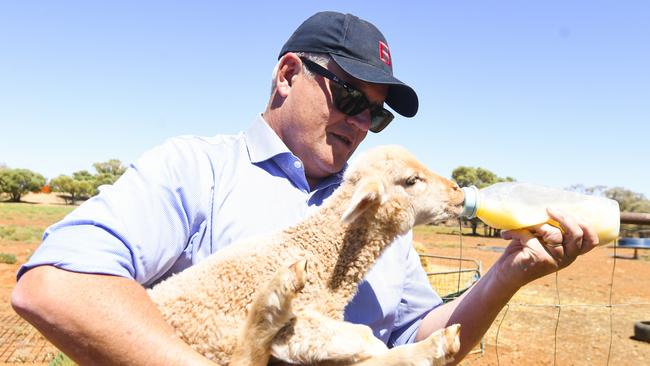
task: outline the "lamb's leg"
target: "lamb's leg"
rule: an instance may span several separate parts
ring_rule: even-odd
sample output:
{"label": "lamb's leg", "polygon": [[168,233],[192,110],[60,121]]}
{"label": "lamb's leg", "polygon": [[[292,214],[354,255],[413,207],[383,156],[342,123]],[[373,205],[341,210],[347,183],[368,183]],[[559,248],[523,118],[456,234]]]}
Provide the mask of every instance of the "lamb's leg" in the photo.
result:
{"label": "lamb's leg", "polygon": [[276,360],[292,364],[326,364],[347,365],[384,353],[388,350],[385,344],[374,336],[371,329],[366,326],[332,319],[310,309],[304,309],[296,312],[296,317],[289,326],[281,330],[273,342],[271,352]]}
{"label": "lamb's leg", "polygon": [[238,342],[230,361],[229,366],[257,366],[255,365],[266,366],[270,357],[270,350],[272,341],[276,334],[295,317],[291,309],[291,302],[295,296],[304,286],[306,278],[306,261],[302,260],[286,268],[280,268],[269,282],[256,295],[248,313],[246,322],[238,337]]}
{"label": "lamb's leg", "polygon": [[323,366],[328,365],[345,366],[349,365],[370,366],[390,365],[399,366],[434,366],[443,365],[451,361],[459,349],[460,345],[459,339],[460,325],[453,325],[433,333],[423,341],[413,344],[397,347],[389,350],[381,341],[374,337],[371,330],[366,326],[334,320],[315,313],[299,313],[292,326],[283,329],[274,341],[271,349],[273,356],[279,360],[295,364],[310,364]]}
{"label": "lamb's leg", "polygon": [[442,366],[452,361],[454,355],[460,350],[460,325],[456,324],[446,328],[436,331],[423,341],[417,343],[396,347],[381,355],[370,358],[361,362],[351,364],[357,366],[425,366]]}

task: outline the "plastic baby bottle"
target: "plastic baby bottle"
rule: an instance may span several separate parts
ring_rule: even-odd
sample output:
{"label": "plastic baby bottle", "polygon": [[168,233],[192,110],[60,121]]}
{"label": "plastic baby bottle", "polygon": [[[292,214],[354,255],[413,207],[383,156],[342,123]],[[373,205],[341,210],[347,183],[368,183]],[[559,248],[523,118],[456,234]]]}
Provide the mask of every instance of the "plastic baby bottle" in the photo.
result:
{"label": "plastic baby bottle", "polygon": [[484,188],[480,190],[473,186],[462,188],[465,194],[464,210],[461,215],[470,218],[478,217],[486,224],[495,228],[508,230],[525,228],[539,224],[546,223],[558,226],[548,215],[546,211],[548,207],[556,208],[574,216],[595,228],[601,245],[615,240],[619,236],[620,220],[620,209],[617,201],[602,197],[586,195],[568,191],[525,183],[515,182],[502,182]]}

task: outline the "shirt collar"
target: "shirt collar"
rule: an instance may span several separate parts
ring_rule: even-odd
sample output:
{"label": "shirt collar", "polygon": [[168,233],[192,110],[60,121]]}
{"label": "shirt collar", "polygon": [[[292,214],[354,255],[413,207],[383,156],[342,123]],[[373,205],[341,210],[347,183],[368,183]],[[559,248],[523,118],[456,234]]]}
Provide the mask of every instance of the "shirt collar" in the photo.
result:
{"label": "shirt collar", "polygon": [[258,163],[272,158],[278,155],[286,153],[291,153],[284,143],[270,126],[266,122],[260,113],[248,130],[244,134],[244,136],[249,154],[249,157],[252,163]]}
{"label": "shirt collar", "polygon": [[[255,164],[270,160],[275,160],[282,169],[286,171],[289,169],[281,161],[287,159],[281,159],[280,156],[285,156],[289,155],[293,160],[299,160],[288,148],[271,127],[267,123],[263,118],[261,114],[259,114],[247,131],[243,134],[245,139],[249,155],[250,161]],[[327,187],[337,186],[341,183],[344,173],[348,166],[347,162],[341,171],[323,179],[314,188],[314,190],[320,190]],[[301,180],[304,180],[304,186],[308,188],[304,174]]]}

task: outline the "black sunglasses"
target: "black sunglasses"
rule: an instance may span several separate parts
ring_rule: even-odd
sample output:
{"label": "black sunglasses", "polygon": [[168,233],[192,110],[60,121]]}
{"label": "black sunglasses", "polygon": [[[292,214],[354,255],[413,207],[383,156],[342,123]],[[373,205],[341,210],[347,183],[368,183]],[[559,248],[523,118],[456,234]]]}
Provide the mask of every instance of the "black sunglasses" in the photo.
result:
{"label": "black sunglasses", "polygon": [[330,83],[333,100],[335,107],[343,113],[350,116],[354,116],[368,109],[371,117],[370,131],[377,133],[381,131],[393,120],[394,116],[391,112],[381,106],[369,102],[366,96],[360,91],[344,81],[322,66],[308,59],[300,57],[303,62],[310,71],[320,75],[334,82]]}

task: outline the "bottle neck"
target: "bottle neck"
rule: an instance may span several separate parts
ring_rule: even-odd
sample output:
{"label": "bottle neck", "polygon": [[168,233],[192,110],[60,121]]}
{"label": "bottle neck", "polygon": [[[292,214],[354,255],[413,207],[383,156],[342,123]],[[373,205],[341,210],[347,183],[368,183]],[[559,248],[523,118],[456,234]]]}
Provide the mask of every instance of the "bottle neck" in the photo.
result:
{"label": "bottle neck", "polygon": [[464,193],[464,203],[463,210],[461,213],[461,217],[465,217],[471,219],[475,217],[477,212],[478,206],[478,188],[474,186],[465,187],[461,188]]}

